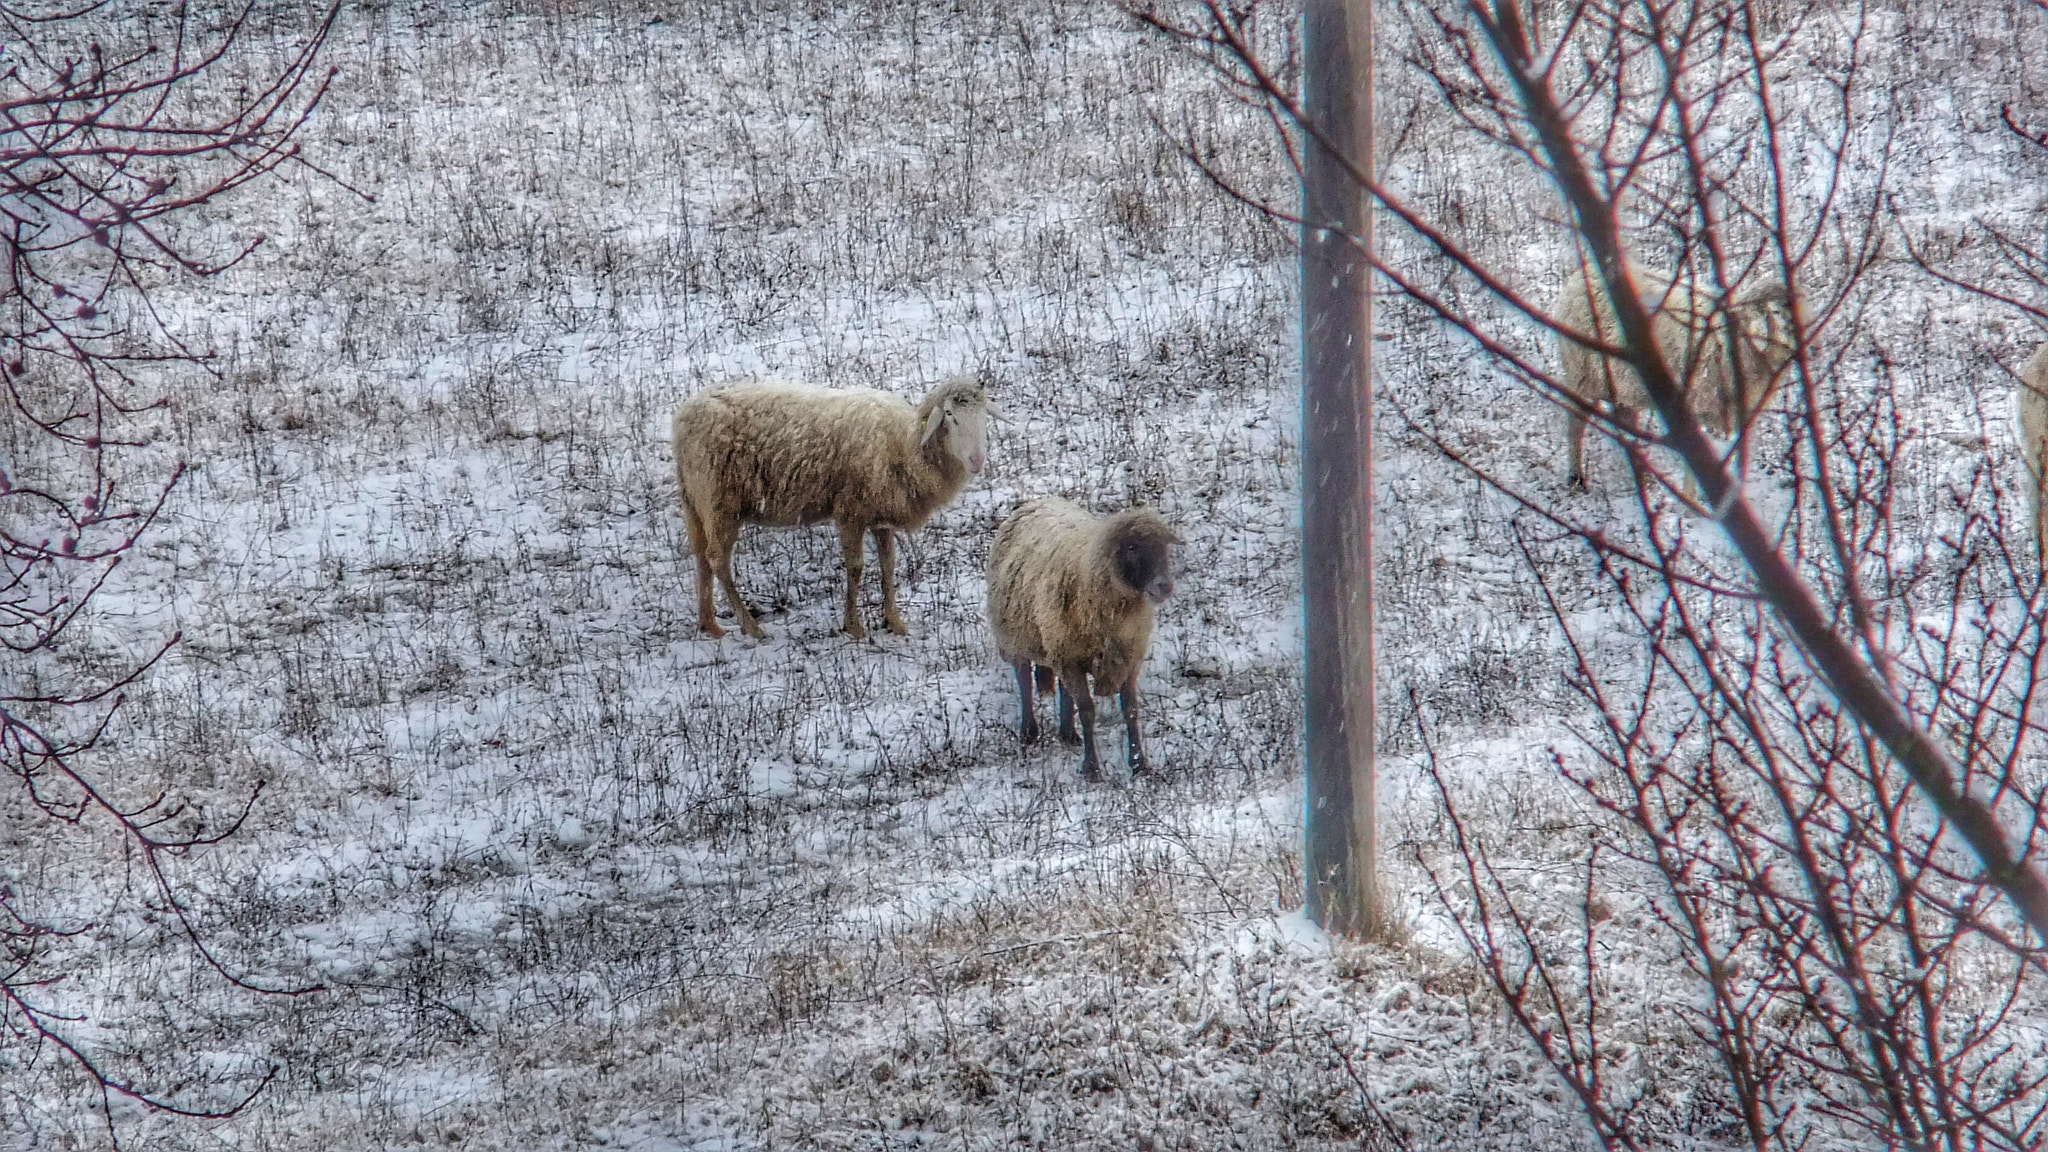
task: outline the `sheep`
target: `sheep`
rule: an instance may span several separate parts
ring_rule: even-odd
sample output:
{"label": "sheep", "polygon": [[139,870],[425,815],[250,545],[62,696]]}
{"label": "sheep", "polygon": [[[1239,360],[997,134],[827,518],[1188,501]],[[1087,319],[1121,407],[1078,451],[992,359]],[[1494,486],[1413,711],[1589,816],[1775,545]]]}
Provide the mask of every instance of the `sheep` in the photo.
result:
{"label": "sheep", "polygon": [[2030,480],[2028,491],[2036,555],[2048,568],[2048,510],[2043,488],[2048,485],[2048,342],[2038,347],[2020,369],[2015,394],[2015,414],[2022,455]]}
{"label": "sheep", "polygon": [[760,641],[767,636],[737,589],[731,559],[742,523],[795,527],[833,521],[839,530],[846,581],[843,630],[855,639],[867,636],[858,609],[865,533],[873,532],[881,574],[884,620],[890,633],[908,635],[896,601],[895,532],[915,530],[958,495],[968,478],[984,468],[987,422],[997,413],[978,379],[965,375],[939,384],[916,404],[889,392],[764,382],[743,383],[696,394],[673,410],[672,437],[683,512],[696,559],[699,629],[711,638],[725,635],[714,618],[712,582],[715,574],[744,633]]}
{"label": "sheep", "polygon": [[[1155,605],[1174,593],[1167,547],[1182,541],[1157,513],[1141,506],[1098,519],[1067,500],[1046,497],[1022,505],[1001,524],[993,540],[987,571],[988,617],[1001,657],[1012,667],[1021,697],[1020,740],[1027,746],[1040,738],[1032,690],[1059,690],[1060,740],[1083,746],[1082,775],[1091,780],[1100,776],[1095,734],[1095,695],[1118,694],[1127,735],[1127,761],[1134,776],[1148,770],[1138,722],[1137,676],[1149,648]],[[1073,727],[1076,710],[1082,723],[1078,735]]]}
{"label": "sheep", "polygon": [[[1717,315],[1710,299],[1662,276],[1632,267],[1633,278],[1646,303],[1654,309],[1656,331],[1668,364],[1690,394],[1693,416],[1723,438],[1735,435],[1770,401],[1783,367],[1794,353],[1789,292],[1780,284],[1770,284],[1738,295],[1723,314]],[[1560,386],[1586,407],[1567,406],[1567,475],[1572,487],[1587,487],[1583,458],[1588,409],[1607,405],[1616,419],[1632,424],[1653,407],[1635,371],[1624,362],[1610,359],[1559,332]],[[1581,262],[1552,308],[1552,318],[1565,328],[1617,345],[1622,339],[1597,270]],[[1741,360],[1739,372],[1729,370],[1725,319],[1736,321]]]}

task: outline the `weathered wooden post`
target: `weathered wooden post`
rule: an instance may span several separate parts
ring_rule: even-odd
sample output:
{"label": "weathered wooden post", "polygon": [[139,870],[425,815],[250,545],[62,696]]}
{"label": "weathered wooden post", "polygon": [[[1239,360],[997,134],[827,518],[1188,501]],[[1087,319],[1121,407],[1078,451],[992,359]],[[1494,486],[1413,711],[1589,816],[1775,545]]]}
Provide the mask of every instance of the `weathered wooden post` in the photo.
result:
{"label": "weathered wooden post", "polygon": [[1301,250],[1303,390],[1302,427],[1306,770],[1305,866],[1308,916],[1328,931],[1351,938],[1370,937],[1381,922],[1376,885],[1372,557],[1372,419],[1369,195],[1351,173],[1371,173],[1371,0],[1305,0],[1304,98],[1313,138],[1306,142]]}

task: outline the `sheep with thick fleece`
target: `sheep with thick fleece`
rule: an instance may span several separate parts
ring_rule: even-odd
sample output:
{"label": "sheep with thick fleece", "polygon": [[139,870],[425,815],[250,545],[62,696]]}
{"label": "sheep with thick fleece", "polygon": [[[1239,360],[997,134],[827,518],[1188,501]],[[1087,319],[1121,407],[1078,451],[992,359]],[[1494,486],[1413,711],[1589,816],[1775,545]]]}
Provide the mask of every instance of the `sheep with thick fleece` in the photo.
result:
{"label": "sheep with thick fleece", "polygon": [[[1725,311],[1717,312],[1708,296],[1632,265],[1633,278],[1644,303],[1653,310],[1655,330],[1668,365],[1687,391],[1692,412],[1701,425],[1725,438],[1735,435],[1767,404],[1794,349],[1789,295],[1783,285],[1771,284],[1738,295]],[[1630,424],[1653,407],[1635,370],[1624,361],[1612,360],[1561,333],[1557,336],[1562,388],[1591,409],[1607,404],[1615,418]],[[1583,262],[1574,269],[1552,310],[1552,318],[1566,328],[1616,346],[1623,340],[1598,271]],[[1574,486],[1585,487],[1583,448],[1588,419],[1583,409],[1567,408],[1568,479]],[[1726,323],[1735,322],[1740,371],[1730,364]]]}
{"label": "sheep with thick fleece", "polygon": [[699,628],[711,638],[724,635],[715,619],[712,583],[715,574],[744,633],[759,640],[766,635],[736,586],[731,559],[742,523],[795,527],[833,521],[839,529],[846,580],[844,631],[857,638],[867,635],[858,610],[865,533],[873,532],[881,574],[885,624],[894,634],[908,634],[896,604],[895,531],[914,531],[954,498],[985,463],[987,422],[995,412],[980,381],[968,375],[943,382],[916,403],[884,391],[759,382],[723,387],[689,397],[673,411],[673,444],[683,510],[696,560]]}
{"label": "sheep with thick fleece", "polygon": [[[1012,666],[1021,696],[1020,740],[1027,745],[1039,738],[1033,691],[1059,689],[1060,739],[1083,747],[1082,774],[1093,779],[1100,773],[1095,736],[1095,695],[1118,695],[1126,728],[1128,764],[1135,775],[1147,769],[1138,722],[1137,677],[1148,650],[1156,605],[1174,592],[1168,546],[1181,540],[1158,514],[1147,508],[1133,508],[1099,519],[1064,499],[1044,498],[1023,505],[1002,522],[993,541],[988,566],[988,618],[1002,658]],[[1073,726],[1076,710],[1082,723],[1078,734]]]}
{"label": "sheep with thick fleece", "polygon": [[2048,507],[2044,485],[2048,485],[2048,342],[2037,348],[2019,371],[2015,398],[2016,422],[2023,458],[2029,477],[2030,511],[2036,554],[2048,565]]}

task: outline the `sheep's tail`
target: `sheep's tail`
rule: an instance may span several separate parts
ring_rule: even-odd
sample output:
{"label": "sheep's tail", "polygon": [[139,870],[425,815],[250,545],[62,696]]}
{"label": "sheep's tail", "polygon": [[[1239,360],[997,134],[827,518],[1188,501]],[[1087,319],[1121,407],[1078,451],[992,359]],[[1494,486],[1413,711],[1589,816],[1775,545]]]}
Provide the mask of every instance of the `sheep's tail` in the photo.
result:
{"label": "sheep's tail", "polygon": [[708,558],[706,531],[702,516],[690,500],[688,479],[684,462],[683,430],[680,418],[680,404],[671,424],[671,444],[675,463],[678,486],[678,494],[693,552],[698,558]]}
{"label": "sheep's tail", "polygon": [[1045,665],[1034,665],[1034,676],[1037,690],[1042,693],[1049,693],[1055,691],[1058,683],[1054,669]]}

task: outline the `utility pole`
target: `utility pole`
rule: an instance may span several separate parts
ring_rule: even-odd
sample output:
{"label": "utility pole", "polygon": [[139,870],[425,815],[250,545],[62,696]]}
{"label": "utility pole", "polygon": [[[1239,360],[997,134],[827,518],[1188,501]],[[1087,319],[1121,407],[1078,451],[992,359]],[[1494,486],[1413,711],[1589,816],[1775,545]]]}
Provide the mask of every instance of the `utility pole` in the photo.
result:
{"label": "utility pole", "polygon": [[1382,919],[1376,890],[1375,719],[1372,576],[1372,413],[1369,195],[1351,172],[1372,173],[1371,0],[1305,0],[1304,106],[1312,130],[1304,144],[1304,190],[1301,246],[1303,391],[1302,424],[1306,778],[1305,865],[1308,916],[1330,933],[1361,940],[1374,934]]}

